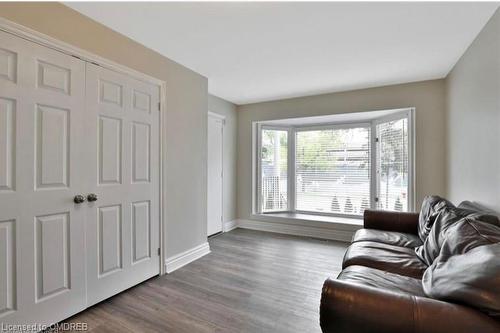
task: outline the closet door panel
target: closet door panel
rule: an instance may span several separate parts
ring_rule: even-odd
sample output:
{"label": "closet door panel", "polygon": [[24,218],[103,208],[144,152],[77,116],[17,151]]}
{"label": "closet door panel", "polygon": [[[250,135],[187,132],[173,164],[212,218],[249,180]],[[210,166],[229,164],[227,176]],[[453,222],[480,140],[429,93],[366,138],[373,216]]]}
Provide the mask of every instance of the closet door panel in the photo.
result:
{"label": "closet door panel", "polygon": [[85,217],[83,207],[73,203],[73,197],[81,191],[84,183],[82,165],[80,161],[85,143],[82,125],[84,117],[85,75],[85,62],[0,31],[0,322],[7,324],[52,324],[80,311],[86,307],[85,260]]}
{"label": "closet door panel", "polygon": [[97,194],[98,200],[92,203],[87,218],[87,266],[88,298],[89,306],[96,303],[158,274],[160,267],[158,251],[159,245],[159,127],[159,87],[101,67],[93,64],[87,64],[86,100],[88,144],[86,153],[90,184],[89,192]]}

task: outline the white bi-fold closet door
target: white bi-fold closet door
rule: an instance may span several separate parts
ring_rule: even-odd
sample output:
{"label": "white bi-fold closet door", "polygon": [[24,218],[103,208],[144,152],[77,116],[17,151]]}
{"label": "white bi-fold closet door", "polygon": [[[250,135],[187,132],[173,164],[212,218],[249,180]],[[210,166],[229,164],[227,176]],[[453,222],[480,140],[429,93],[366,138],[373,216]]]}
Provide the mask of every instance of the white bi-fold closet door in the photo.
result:
{"label": "white bi-fold closet door", "polygon": [[106,69],[0,31],[0,322],[7,324],[51,324],[66,318],[108,297],[158,274],[160,265],[158,252],[159,242],[159,87]]}
{"label": "white bi-fold closet door", "polygon": [[85,187],[86,164],[79,162],[85,147],[84,111],[85,99],[85,62],[26,41],[0,31],[0,323],[45,323],[52,318],[60,320],[84,308],[86,303],[85,248],[86,206],[73,204],[73,196]]}
{"label": "white bi-fold closet door", "polygon": [[159,140],[159,87],[129,77],[92,64],[87,64],[86,79],[86,119],[88,154],[88,159],[82,161],[90,172],[87,176],[89,188],[87,192],[96,194],[98,200],[90,204],[93,209],[87,210],[87,282],[88,305],[94,304],[153,276],[159,274]]}

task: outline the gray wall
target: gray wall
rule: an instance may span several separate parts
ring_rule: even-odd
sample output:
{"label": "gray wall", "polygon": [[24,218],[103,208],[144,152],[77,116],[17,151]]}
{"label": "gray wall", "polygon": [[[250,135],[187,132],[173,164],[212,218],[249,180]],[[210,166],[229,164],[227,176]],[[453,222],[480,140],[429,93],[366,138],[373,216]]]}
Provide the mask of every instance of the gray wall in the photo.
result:
{"label": "gray wall", "polygon": [[166,221],[165,235],[166,239],[166,257],[174,255],[206,242],[206,154],[207,120],[206,113],[208,101],[208,83],[206,78],[178,64],[59,3],[5,3],[0,3],[0,16],[65,42],[136,70],[166,81],[167,88],[165,121],[163,125],[164,141],[164,217]]}
{"label": "gray wall", "polygon": [[452,70],[446,81],[447,87],[447,145],[448,149],[447,164],[447,194],[455,203],[466,199],[475,201],[500,213],[500,61],[500,8],[494,15]]}
{"label": "gray wall", "polygon": [[238,219],[251,219],[252,187],[252,122],[256,121],[309,116],[391,109],[406,107],[416,107],[416,195],[418,208],[424,196],[430,194],[444,195],[446,190],[445,183],[445,84],[444,80],[434,80],[421,82],[321,95],[245,105],[238,107],[238,151],[237,155],[238,185]]}
{"label": "gray wall", "polygon": [[236,188],[236,173],[236,165],[237,157],[236,153],[237,133],[237,116],[236,105],[215,96],[209,95],[208,100],[208,110],[226,117],[225,121],[223,143],[224,147],[223,176],[223,222],[231,221],[236,219],[236,199],[237,195]]}

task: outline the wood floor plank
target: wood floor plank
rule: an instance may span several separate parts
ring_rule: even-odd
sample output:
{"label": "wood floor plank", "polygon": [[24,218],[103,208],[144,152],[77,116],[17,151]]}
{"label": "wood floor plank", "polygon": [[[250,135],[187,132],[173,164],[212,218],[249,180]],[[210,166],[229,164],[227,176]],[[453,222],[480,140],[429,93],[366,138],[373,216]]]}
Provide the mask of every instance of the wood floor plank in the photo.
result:
{"label": "wood floor plank", "polygon": [[318,311],[322,284],[327,277],[336,275],[340,272],[343,255],[347,247],[345,243],[240,229],[236,229],[209,240],[212,253],[168,275],[151,279],[95,306],[69,319],[68,322],[86,322],[91,333],[133,332],[192,333],[259,333],[263,332],[276,333],[311,333],[320,332]]}

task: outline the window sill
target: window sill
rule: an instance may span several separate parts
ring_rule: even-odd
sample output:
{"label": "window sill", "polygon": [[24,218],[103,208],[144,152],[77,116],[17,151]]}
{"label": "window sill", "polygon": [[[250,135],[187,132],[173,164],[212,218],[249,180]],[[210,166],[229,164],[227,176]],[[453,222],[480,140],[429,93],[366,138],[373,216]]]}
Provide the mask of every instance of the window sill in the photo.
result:
{"label": "window sill", "polygon": [[254,214],[250,216],[250,220],[244,219],[239,220],[239,226],[243,228],[287,234],[339,241],[346,242],[350,242],[355,232],[363,227],[363,220],[359,218],[317,215],[300,213],[289,213],[283,212],[278,213]]}
{"label": "window sill", "polygon": [[357,227],[356,229],[363,226],[363,221],[362,217],[357,218],[349,217],[330,216],[310,214],[298,213],[283,212],[281,213],[276,213],[254,214],[253,217],[261,220],[261,219],[281,221],[288,221],[292,220],[308,222],[324,223],[328,223],[347,226]]}

